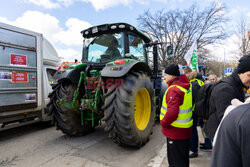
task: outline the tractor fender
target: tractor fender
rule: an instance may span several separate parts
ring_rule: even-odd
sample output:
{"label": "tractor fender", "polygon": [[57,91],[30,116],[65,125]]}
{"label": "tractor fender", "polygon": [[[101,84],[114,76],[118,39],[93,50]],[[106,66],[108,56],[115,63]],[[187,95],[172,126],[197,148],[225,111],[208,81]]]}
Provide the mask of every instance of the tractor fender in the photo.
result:
{"label": "tractor fender", "polygon": [[85,70],[86,67],[81,67],[83,68],[74,69],[64,70],[60,70],[55,73],[53,77],[58,81],[64,79],[69,79],[72,83],[77,84],[79,81],[80,77],[80,73]]}
{"label": "tractor fender", "polygon": [[112,66],[106,66],[101,72],[101,76],[104,77],[121,77],[125,75],[131,70],[145,71],[150,77],[152,74],[152,72],[150,68],[147,63],[136,61],[132,61],[134,62],[130,62],[124,65]]}

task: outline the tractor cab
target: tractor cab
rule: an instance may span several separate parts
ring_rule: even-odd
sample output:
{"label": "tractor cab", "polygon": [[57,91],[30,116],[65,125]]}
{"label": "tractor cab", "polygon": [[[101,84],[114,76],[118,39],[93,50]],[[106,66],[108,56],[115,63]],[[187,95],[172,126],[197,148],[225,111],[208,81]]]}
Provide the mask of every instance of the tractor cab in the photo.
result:
{"label": "tractor cab", "polygon": [[116,23],[114,24],[105,24],[90,28],[81,32],[84,38],[83,51],[83,55],[82,62],[87,63],[98,63],[105,64],[114,61],[118,59],[124,59],[129,58],[134,59],[138,61],[148,63],[147,54],[145,44],[150,42],[150,38],[134,27],[128,24],[124,23]]}

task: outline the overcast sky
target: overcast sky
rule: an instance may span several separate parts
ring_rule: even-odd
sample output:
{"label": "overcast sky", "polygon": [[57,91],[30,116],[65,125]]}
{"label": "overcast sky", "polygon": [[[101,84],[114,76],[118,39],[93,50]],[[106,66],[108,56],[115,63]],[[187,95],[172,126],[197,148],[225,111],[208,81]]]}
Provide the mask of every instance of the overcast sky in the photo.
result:
{"label": "overcast sky", "polygon": [[[224,5],[228,8],[227,14],[233,20],[229,23],[228,28],[233,29],[236,24],[238,19],[242,16],[247,17],[250,23],[250,4],[249,0],[204,0],[200,1],[184,0],[1,0],[0,13],[0,22],[6,23],[24,28],[41,33],[51,42],[58,52],[61,57],[64,57],[64,61],[68,60],[73,62],[75,58],[81,60],[82,36],[79,32],[91,26],[107,23],[122,22],[126,22],[135,26],[138,26],[137,18],[147,10],[154,12],[162,9],[166,10],[173,9],[185,9],[191,6],[195,2],[202,8],[209,4],[211,1],[215,1]],[[236,39],[235,36],[232,36],[226,40],[225,45],[216,48],[216,55],[223,60],[224,50],[225,47],[225,54],[230,55],[238,47],[234,44]],[[215,48],[211,47],[209,48],[213,49]]]}

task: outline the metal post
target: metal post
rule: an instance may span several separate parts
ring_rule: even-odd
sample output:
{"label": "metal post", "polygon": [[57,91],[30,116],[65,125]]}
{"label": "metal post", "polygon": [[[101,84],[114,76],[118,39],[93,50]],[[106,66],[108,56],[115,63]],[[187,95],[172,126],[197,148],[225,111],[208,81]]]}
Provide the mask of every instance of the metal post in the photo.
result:
{"label": "metal post", "polygon": [[226,71],[225,66],[225,48],[223,46],[224,52],[224,64],[223,73],[223,77],[225,77],[225,69]]}
{"label": "metal post", "polygon": [[158,71],[158,55],[157,44],[154,44],[153,47],[153,64],[154,62],[153,66],[154,65],[153,69],[155,77],[156,75],[157,77]]}

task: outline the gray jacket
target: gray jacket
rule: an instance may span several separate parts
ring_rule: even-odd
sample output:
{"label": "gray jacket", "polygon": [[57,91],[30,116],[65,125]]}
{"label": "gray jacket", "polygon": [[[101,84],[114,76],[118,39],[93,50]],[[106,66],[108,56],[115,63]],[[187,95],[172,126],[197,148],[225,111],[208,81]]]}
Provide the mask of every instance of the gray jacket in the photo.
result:
{"label": "gray jacket", "polygon": [[250,103],[244,104],[238,107],[233,110],[227,115],[223,121],[219,130],[215,145],[213,149],[212,159],[210,167],[250,167],[250,161],[250,124],[249,122],[250,118]]}

